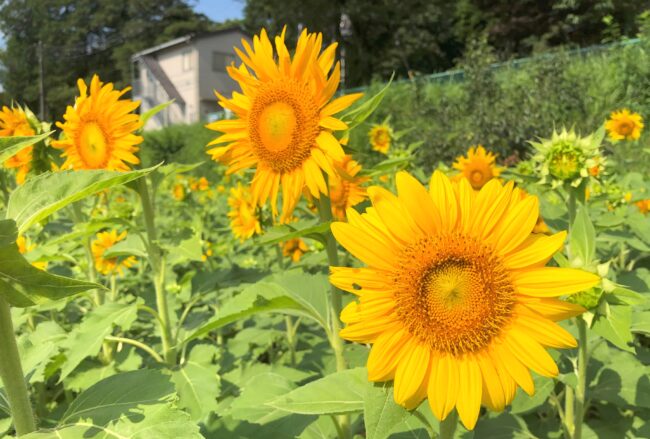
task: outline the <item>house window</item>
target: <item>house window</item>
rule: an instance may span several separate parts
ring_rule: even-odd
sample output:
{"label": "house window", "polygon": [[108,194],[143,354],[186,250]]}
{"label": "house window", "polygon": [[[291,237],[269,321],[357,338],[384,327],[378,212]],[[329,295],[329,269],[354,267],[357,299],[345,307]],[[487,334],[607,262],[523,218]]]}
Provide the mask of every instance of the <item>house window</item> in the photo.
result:
{"label": "house window", "polygon": [[191,69],[191,52],[192,51],[188,50],[182,53],[182,65],[183,71],[190,71]]}
{"label": "house window", "polygon": [[212,70],[215,72],[226,72],[226,67],[230,65],[235,61],[235,57],[231,54],[219,52],[212,52]]}

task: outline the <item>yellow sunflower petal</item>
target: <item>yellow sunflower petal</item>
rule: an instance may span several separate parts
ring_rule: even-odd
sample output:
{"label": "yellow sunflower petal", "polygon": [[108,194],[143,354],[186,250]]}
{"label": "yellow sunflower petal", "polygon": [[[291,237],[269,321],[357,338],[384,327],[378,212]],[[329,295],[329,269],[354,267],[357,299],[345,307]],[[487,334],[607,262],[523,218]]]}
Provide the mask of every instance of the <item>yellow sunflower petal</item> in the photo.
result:
{"label": "yellow sunflower petal", "polygon": [[513,281],[519,294],[540,297],[553,297],[572,294],[577,292],[586,290],[596,285],[600,280],[599,276],[582,270],[577,269],[553,267],[539,267],[513,273]]}

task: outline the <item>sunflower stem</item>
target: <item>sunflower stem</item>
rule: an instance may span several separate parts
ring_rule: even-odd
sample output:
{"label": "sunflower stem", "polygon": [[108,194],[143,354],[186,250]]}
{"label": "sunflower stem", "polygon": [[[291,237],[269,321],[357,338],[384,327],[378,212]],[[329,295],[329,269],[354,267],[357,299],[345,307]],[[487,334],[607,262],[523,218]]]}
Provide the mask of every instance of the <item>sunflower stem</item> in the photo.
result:
{"label": "sunflower stem", "polygon": [[170,317],[167,299],[165,289],[165,261],[157,241],[157,235],[155,223],[155,212],[151,196],[149,191],[147,177],[139,178],[137,185],[142,204],[143,214],[147,238],[147,249],[153,277],[156,300],[157,312],[160,318],[159,322],[160,326],[161,338],[165,362],[169,365],[176,365],[176,351],[172,344]]}
{"label": "sunflower stem", "polygon": [[[342,339],[339,334],[341,327],[340,316],[342,308],[342,295],[339,289],[331,284],[330,293],[330,319],[331,323],[330,342],[336,358],[336,368],[338,372],[348,369],[344,354],[344,344]],[[325,237],[329,266],[339,266],[338,252],[336,242],[331,230],[327,230]],[[327,223],[332,221],[331,203],[328,196],[321,194],[319,200],[318,208],[320,218],[323,223]],[[350,419],[349,415],[342,415],[338,417],[338,423],[340,427],[340,431],[339,435],[341,439],[346,439],[351,437]]]}
{"label": "sunflower stem", "polygon": [[21,436],[27,434],[36,430],[36,426],[27,386],[23,372],[15,337],[9,304],[0,295],[0,376],[2,380],[9,404],[17,436]]}
{"label": "sunflower stem", "polygon": [[578,345],[577,376],[577,380],[575,404],[575,417],[573,439],[581,439],[583,422],[585,407],[586,385],[586,380],[588,359],[588,340],[587,325],[584,319],[579,316],[576,320],[578,328]]}
{"label": "sunflower stem", "polygon": [[440,422],[440,430],[439,439],[453,439],[458,425],[458,415],[456,410],[452,410],[444,420]]}

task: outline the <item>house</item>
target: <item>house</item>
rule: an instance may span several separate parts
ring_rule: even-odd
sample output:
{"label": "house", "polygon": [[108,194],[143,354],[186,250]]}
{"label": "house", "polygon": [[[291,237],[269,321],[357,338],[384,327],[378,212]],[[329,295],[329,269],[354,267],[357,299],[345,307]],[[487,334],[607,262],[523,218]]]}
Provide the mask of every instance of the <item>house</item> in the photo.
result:
{"label": "house", "polygon": [[233,46],[241,47],[241,39],[249,36],[238,26],[203,34],[184,36],[139,52],[132,56],[133,88],[133,98],[141,101],[141,114],[158,105],[173,99],[173,103],[148,121],[145,129],[150,130],[177,123],[191,123],[203,120],[214,119],[223,109],[218,105],[214,90],[228,97],[238,86],[228,75],[226,69],[236,58]]}

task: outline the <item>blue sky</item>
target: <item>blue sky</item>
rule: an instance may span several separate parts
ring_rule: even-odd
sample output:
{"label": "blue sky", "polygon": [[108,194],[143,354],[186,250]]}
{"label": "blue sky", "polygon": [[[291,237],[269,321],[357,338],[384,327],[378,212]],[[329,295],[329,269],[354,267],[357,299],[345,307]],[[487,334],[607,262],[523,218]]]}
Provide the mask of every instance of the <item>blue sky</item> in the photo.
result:
{"label": "blue sky", "polygon": [[245,0],[195,0],[195,10],[206,15],[214,21],[221,22],[228,19],[243,18],[243,9],[245,4]]}

